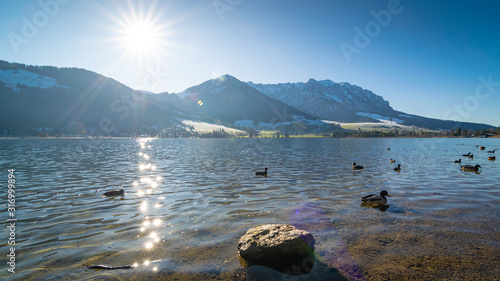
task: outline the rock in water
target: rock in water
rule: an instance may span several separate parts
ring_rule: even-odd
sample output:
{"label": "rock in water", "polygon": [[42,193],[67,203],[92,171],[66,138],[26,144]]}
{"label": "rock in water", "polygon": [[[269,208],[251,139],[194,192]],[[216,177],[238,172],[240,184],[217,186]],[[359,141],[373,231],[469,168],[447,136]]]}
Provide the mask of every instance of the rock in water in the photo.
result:
{"label": "rock in water", "polygon": [[[314,262],[314,247],[315,241],[311,233],[298,229],[291,225],[285,224],[266,224],[249,229],[246,234],[241,237],[237,246],[239,254],[247,263],[246,265],[263,265],[291,274],[304,274],[311,270]],[[311,264],[299,272],[287,272],[292,268],[297,265],[304,267],[305,264]]]}

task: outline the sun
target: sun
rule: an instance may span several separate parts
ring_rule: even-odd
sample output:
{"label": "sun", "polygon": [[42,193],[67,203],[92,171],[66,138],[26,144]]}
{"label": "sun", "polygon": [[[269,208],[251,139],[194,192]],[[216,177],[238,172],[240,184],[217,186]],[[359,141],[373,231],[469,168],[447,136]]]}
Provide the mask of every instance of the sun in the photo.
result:
{"label": "sun", "polygon": [[147,21],[147,19],[139,19],[124,23],[122,30],[119,39],[120,43],[127,53],[137,55],[141,57],[147,57],[154,56],[160,49],[162,44],[161,39],[162,41],[161,31],[151,22]]}
{"label": "sun", "polygon": [[170,23],[165,21],[164,17],[165,9],[158,9],[158,1],[145,2],[133,1],[123,1],[116,5],[112,11],[108,10],[105,11],[106,15],[112,22],[111,32],[115,35],[110,38],[113,44],[115,50],[120,56],[119,60],[125,60],[142,65],[157,61],[163,57],[166,49],[171,45],[168,40]]}

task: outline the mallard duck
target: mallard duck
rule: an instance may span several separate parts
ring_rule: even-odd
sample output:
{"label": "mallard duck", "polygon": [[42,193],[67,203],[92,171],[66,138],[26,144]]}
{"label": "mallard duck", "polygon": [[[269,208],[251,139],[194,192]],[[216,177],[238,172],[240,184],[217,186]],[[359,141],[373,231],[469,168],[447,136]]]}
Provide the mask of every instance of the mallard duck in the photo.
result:
{"label": "mallard duck", "polygon": [[496,152],[494,151],[498,149],[494,149],[491,151],[486,151],[489,153],[494,153]]}
{"label": "mallard duck", "polygon": [[120,190],[116,190],[110,191],[103,193],[103,196],[113,196],[124,195],[124,190],[122,187]]}
{"label": "mallard duck", "polygon": [[352,169],[355,170],[361,170],[365,168],[362,166],[356,165],[355,161],[353,164],[352,162]]}
{"label": "mallard duck", "polygon": [[482,146],[481,145],[480,150],[485,150],[485,148],[486,147]]}
{"label": "mallard duck", "polygon": [[264,172],[256,172],[255,175],[258,176],[267,176],[268,172],[268,168],[266,167]]}
{"label": "mallard duck", "polygon": [[375,204],[386,204],[387,202],[386,196],[391,197],[386,190],[382,190],[380,193],[380,195],[372,194],[361,197],[361,201],[364,202]]}
{"label": "mallard duck", "polygon": [[471,166],[473,165],[463,165],[465,166],[461,166],[461,170],[463,171],[467,171],[478,172],[479,168],[481,168],[481,166],[479,165]]}
{"label": "mallard duck", "polygon": [[394,171],[399,172],[401,171],[401,164],[398,164],[398,166],[394,168]]}
{"label": "mallard duck", "polygon": [[457,160],[455,160],[454,163],[461,163],[461,159]]}
{"label": "mallard duck", "polygon": [[467,154],[462,155],[462,156],[467,157],[468,157],[472,154],[470,152]]}
{"label": "mallard duck", "polygon": [[496,158],[496,156],[492,156],[488,157],[488,160],[495,160]]}
{"label": "mallard duck", "polygon": [[391,162],[389,163],[395,163],[397,161],[393,159],[388,160]]}

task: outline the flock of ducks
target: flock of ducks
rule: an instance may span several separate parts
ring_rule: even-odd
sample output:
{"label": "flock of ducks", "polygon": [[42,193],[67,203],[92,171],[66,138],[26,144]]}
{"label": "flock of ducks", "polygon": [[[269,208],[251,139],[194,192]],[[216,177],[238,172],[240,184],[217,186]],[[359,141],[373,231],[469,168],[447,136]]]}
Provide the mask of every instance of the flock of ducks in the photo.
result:
{"label": "flock of ducks", "polygon": [[[382,190],[379,195],[375,194],[371,194],[361,197],[362,205],[377,206],[384,205],[388,202],[386,197],[392,197],[386,190]],[[461,171],[472,172],[478,172],[481,167],[480,165],[461,165],[461,159],[453,161],[461,166]],[[103,196],[113,196],[124,195],[124,190],[122,187],[120,190],[116,190],[110,191],[103,193]],[[255,176],[262,176],[267,177],[268,173],[268,169],[267,167],[262,171],[255,172]],[[352,166],[352,170],[363,170],[365,167],[358,165],[353,161]],[[462,157],[468,157],[469,159],[473,159],[474,155],[470,152],[467,154],[463,154]],[[401,171],[401,164],[398,164],[394,169],[394,171],[399,172]],[[490,160],[494,160],[497,158],[494,156],[490,156],[486,159]],[[494,154],[497,149],[490,150],[486,152]],[[397,161],[391,158],[389,161],[390,163],[394,163]],[[479,150],[485,150],[486,148],[482,145]],[[388,147],[387,150],[391,150]]]}
{"label": "flock of ducks", "polygon": [[[387,199],[386,196],[388,197],[392,197],[386,190],[382,190],[379,195],[375,194],[371,194],[361,197],[362,202],[361,206],[368,207],[379,208],[387,203]],[[364,168],[363,166],[357,165],[354,161],[352,164],[352,169],[355,170],[363,170]],[[401,164],[398,164],[393,170],[397,172],[401,172]],[[394,163],[397,161],[391,158],[389,161],[390,163]],[[391,148],[387,148],[388,151]]]}
{"label": "flock of ducks", "polygon": [[[387,201],[386,195],[388,197],[392,197],[386,190],[382,190],[380,194],[379,195],[375,194],[371,194],[361,197],[362,205],[362,206],[366,206],[368,203],[368,206],[372,207],[376,207],[380,205],[384,205],[388,202]],[[264,171],[260,171],[256,172],[255,173],[256,176],[262,176],[267,177],[268,173],[268,168],[266,167]],[[353,163],[352,166],[353,170],[361,170],[365,168],[362,166],[356,165],[356,163]],[[398,166],[394,168],[394,171],[398,171],[398,173],[401,169],[401,164],[398,164]],[[392,158],[391,163],[395,162]]]}
{"label": "flock of ducks", "polygon": [[[470,172],[479,172],[479,169],[482,168],[480,165],[461,165],[461,160],[463,159],[458,159],[460,160],[455,160],[454,163],[456,163],[460,164],[461,171]],[[464,154],[461,156],[465,157],[468,157],[469,159],[473,159],[474,155],[469,152],[468,154]],[[487,160],[496,160],[496,157],[494,156],[488,156]],[[497,149],[495,149],[486,152],[494,154]],[[480,150],[484,150],[487,148],[483,146],[480,146],[479,148]]]}

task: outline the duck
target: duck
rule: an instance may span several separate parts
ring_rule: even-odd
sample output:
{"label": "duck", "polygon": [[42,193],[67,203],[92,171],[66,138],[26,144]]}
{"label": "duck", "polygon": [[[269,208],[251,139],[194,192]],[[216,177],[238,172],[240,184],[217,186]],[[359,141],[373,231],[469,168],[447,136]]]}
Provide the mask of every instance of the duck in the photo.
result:
{"label": "duck", "polygon": [[457,160],[455,160],[454,163],[459,163],[460,164],[461,163],[461,159]]}
{"label": "duck", "polygon": [[264,172],[260,171],[262,172],[255,172],[255,175],[258,176],[267,176],[268,172],[268,168],[266,167]]}
{"label": "duck", "polygon": [[474,155],[472,154],[471,153],[468,157],[471,159],[473,159]]}
{"label": "duck", "polygon": [[362,166],[356,165],[356,164],[354,161],[352,164],[352,169],[355,170],[361,170],[365,168]]}
{"label": "duck", "polygon": [[467,157],[468,157],[472,154],[470,152],[467,154],[462,155],[462,156]]}
{"label": "duck", "polygon": [[496,150],[498,150],[498,149],[494,149],[491,151],[486,151],[489,153],[495,153]]}
{"label": "duck", "polygon": [[488,160],[496,160],[496,156],[490,156],[489,155]]}
{"label": "duck", "polygon": [[478,172],[480,167],[481,168],[483,168],[479,165],[474,165],[476,166],[468,165],[463,165],[465,166],[461,166],[461,170],[463,171],[467,171]]}
{"label": "duck", "polygon": [[394,171],[399,172],[401,171],[401,164],[398,164],[398,166],[394,168]]}
{"label": "duck", "polygon": [[372,194],[366,195],[362,197],[361,196],[361,201],[364,202],[375,204],[385,204],[387,203],[387,199],[386,196],[391,197],[386,190],[382,190],[380,193],[380,195]]}
{"label": "duck", "polygon": [[390,146],[389,148],[386,149],[389,150],[390,150]]}
{"label": "duck", "polygon": [[485,150],[486,147],[482,146],[481,145],[480,150]]}
{"label": "duck", "polygon": [[397,161],[393,159],[388,160],[391,162],[389,163],[395,163]]}
{"label": "duck", "polygon": [[124,189],[122,187],[120,190],[116,190],[110,191],[103,193],[103,196],[115,196],[122,195],[123,197],[124,193]]}

